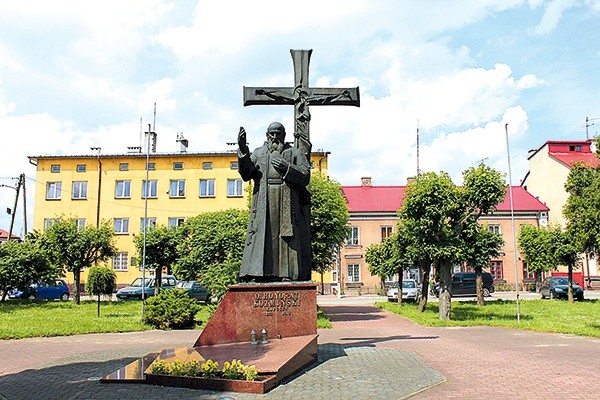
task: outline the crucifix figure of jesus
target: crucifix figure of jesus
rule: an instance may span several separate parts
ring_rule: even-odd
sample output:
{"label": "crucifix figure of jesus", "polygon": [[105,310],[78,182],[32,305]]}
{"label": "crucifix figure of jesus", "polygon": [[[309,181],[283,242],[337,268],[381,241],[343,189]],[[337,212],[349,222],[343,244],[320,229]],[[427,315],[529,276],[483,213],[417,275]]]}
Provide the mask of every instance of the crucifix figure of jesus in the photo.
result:
{"label": "crucifix figure of jesus", "polygon": [[262,88],[244,87],[244,105],[293,105],[295,114],[294,145],[287,144],[285,127],[279,122],[272,122],[267,129],[265,143],[252,152],[248,148],[245,129],[241,127],[238,136],[238,170],[243,181],[254,181],[250,218],[240,271],[240,279],[247,282],[310,281],[312,268],[310,198],[309,190],[311,145],[309,128],[311,116],[309,110],[310,105],[348,105],[359,106],[359,88],[310,88],[308,82],[308,70],[311,50],[291,50],[294,66],[295,78],[294,87],[266,87]]}
{"label": "crucifix figure of jesus", "polygon": [[312,50],[289,50],[292,56],[294,69],[294,87],[244,87],[244,106],[257,105],[294,105],[294,146],[300,149],[309,159],[311,150],[310,133],[310,122],[311,118],[309,106],[329,105],[360,106],[359,88],[310,88],[309,83],[309,66]]}

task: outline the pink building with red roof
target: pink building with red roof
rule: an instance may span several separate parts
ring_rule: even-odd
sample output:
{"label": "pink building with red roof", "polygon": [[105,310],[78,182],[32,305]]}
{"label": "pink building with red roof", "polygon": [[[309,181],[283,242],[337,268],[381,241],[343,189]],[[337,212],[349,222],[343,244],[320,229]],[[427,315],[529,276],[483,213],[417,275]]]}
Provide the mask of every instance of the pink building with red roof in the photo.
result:
{"label": "pink building with red roof", "polygon": [[[555,223],[565,226],[567,222],[563,215],[562,211],[568,199],[568,195],[564,188],[572,164],[576,162],[583,162],[591,166],[600,165],[600,161],[596,155],[593,140],[572,141],[548,141],[536,150],[531,150],[528,157],[529,170],[521,182],[522,187],[549,207],[550,211],[548,217],[549,223]],[[596,264],[593,260],[584,260],[583,272],[585,276],[598,275]]]}
{"label": "pink building with red roof", "polygon": [[[382,284],[378,276],[372,276],[365,260],[366,249],[370,244],[379,243],[395,231],[398,219],[397,212],[401,205],[404,197],[405,186],[372,186],[370,178],[363,178],[361,186],[344,186],[343,191],[349,207],[352,233],[340,253],[340,282],[344,292],[376,293]],[[514,283],[515,278],[513,238],[509,196],[507,192],[506,198],[492,215],[483,216],[480,221],[503,236],[505,243],[500,257],[491,261],[490,270],[495,279]],[[513,187],[515,224],[517,233],[520,225],[525,224],[539,225],[546,223],[549,208],[521,187]],[[533,279],[527,272],[526,267],[517,252],[519,281],[524,278]],[[336,281],[338,271],[332,271],[332,282]],[[466,267],[457,266],[457,271]]]}

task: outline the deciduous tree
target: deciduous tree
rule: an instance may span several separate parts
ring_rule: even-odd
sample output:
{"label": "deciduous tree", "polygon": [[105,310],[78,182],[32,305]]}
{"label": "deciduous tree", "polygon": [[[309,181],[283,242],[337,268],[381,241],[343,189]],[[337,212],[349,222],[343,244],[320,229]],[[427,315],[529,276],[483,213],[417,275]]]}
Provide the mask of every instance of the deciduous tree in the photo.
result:
{"label": "deciduous tree", "polygon": [[331,269],[334,264],[334,260],[336,253],[347,237],[349,232],[349,216],[348,207],[342,192],[340,184],[319,174],[312,174],[310,188],[311,196],[311,228],[312,270],[321,274],[321,289],[323,293],[323,274]]}
{"label": "deciduous tree", "polygon": [[106,261],[115,253],[116,249],[114,243],[113,228],[106,220],[98,227],[88,225],[82,229],[78,227],[77,219],[61,216],[50,226],[44,232],[40,240],[43,245],[48,251],[51,262],[64,273],[69,272],[73,273],[75,290],[74,303],[80,304],[80,274],[81,270]]}

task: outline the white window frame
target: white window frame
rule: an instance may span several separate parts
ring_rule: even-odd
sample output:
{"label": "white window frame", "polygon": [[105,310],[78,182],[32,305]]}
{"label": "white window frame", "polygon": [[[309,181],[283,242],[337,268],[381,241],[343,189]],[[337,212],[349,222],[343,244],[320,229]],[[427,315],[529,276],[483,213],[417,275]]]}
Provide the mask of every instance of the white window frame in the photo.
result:
{"label": "white window frame", "polygon": [[58,222],[58,219],[54,218],[45,218],[44,221],[44,230],[48,229],[51,226],[55,223]]}
{"label": "white window frame", "polygon": [[61,168],[60,164],[53,164],[55,165],[51,165],[51,173],[60,173],[61,169]]}
{"label": "white window frame", "polygon": [[[147,180],[148,184],[149,194],[148,199],[157,198],[158,188],[158,181],[156,180]],[[146,180],[142,180],[142,199],[146,199]]]}
{"label": "white window frame", "polygon": [[76,167],[76,171],[79,172],[86,172],[87,170],[87,165],[85,164],[78,164]]}
{"label": "white window frame", "polygon": [[384,225],[380,227],[381,239],[382,242],[386,239],[393,235],[393,226],[389,225]]}
{"label": "white window frame", "polygon": [[113,220],[113,224],[114,234],[119,235],[124,235],[129,234],[129,218],[114,218]]}
{"label": "white window frame", "polygon": [[56,181],[54,182],[47,182],[46,189],[46,200],[59,200],[61,199],[62,187],[62,182],[60,181]]}
{"label": "white window frame", "polygon": [[87,199],[87,181],[73,181],[72,186],[73,184],[72,191],[72,199],[77,200]]}
{"label": "white window frame", "polygon": [[146,218],[146,219],[142,217],[140,220],[140,232],[144,232],[145,227],[146,225],[146,220],[147,222],[149,227],[155,228],[156,226],[156,217],[150,217]]}
{"label": "white window frame", "polygon": [[119,171],[129,171],[129,163],[120,163],[119,166]]}
{"label": "white window frame", "polygon": [[131,180],[116,180],[115,183],[115,198],[120,199],[127,199],[131,198]]}
{"label": "white window frame", "polygon": [[113,270],[118,271],[128,271],[128,252],[116,252],[112,259],[113,266]]}
{"label": "white window frame", "polygon": [[360,244],[360,231],[359,226],[353,225],[350,230],[349,235],[346,241],[346,244],[351,246],[355,246]]}
{"label": "white window frame", "polygon": [[202,170],[212,170],[213,168],[213,163],[211,162],[203,162],[202,168],[204,169]]}
{"label": "white window frame", "polygon": [[492,232],[497,234],[501,236],[502,235],[501,226],[500,224],[489,224],[488,227],[488,229]]}
{"label": "white window frame", "polygon": [[[216,187],[216,183],[215,179],[210,178],[212,179],[200,179],[199,182],[199,197],[215,197]],[[203,183],[205,184],[203,189]]]}
{"label": "white window frame", "polygon": [[241,178],[239,179],[228,179],[227,182],[227,196],[230,197],[242,197],[243,195],[243,182]]}
{"label": "white window frame", "polygon": [[182,162],[173,162],[173,170],[183,170],[184,168],[184,163]]}
{"label": "white window frame", "polygon": [[[357,282],[361,282],[360,269],[360,264],[358,263],[354,263],[350,264],[347,264],[347,282],[351,282],[353,283]],[[357,277],[354,277],[356,273]]]}
{"label": "white window frame", "polygon": [[84,229],[85,227],[86,219],[84,218],[78,218],[77,221],[78,230],[80,231]]}
{"label": "white window frame", "polygon": [[180,226],[184,223],[185,219],[186,218],[180,217],[170,217],[168,221],[168,224],[169,228],[175,228]]}
{"label": "white window frame", "polygon": [[170,198],[184,198],[186,197],[185,190],[185,186],[186,182],[185,179],[172,179],[174,180],[170,180],[169,190],[169,194]]}

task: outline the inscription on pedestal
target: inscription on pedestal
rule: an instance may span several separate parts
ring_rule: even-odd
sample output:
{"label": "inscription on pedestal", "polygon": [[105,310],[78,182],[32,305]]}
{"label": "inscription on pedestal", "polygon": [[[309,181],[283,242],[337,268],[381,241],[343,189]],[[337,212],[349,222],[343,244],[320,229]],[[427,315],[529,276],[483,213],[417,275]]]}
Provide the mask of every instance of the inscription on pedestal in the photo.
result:
{"label": "inscription on pedestal", "polygon": [[276,312],[283,316],[292,316],[291,308],[301,306],[300,293],[297,291],[275,291],[271,292],[256,293],[252,305],[255,308],[260,308],[264,309],[264,316],[273,316]]}

